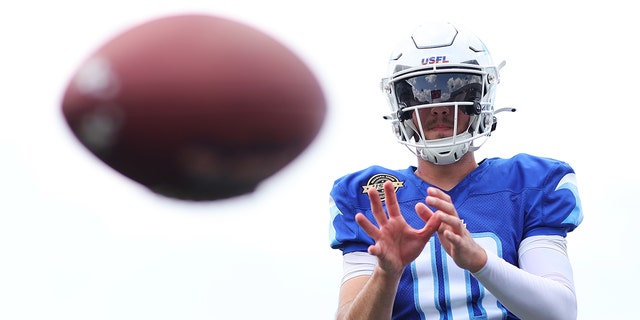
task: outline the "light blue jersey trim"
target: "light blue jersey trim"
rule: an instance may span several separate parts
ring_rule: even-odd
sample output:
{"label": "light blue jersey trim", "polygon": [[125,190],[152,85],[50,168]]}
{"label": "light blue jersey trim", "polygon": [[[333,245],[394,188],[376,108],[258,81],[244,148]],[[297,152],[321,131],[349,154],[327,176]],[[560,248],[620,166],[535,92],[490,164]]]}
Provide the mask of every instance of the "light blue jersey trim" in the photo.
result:
{"label": "light blue jersey trim", "polygon": [[[420,292],[418,282],[418,278],[419,278],[416,266],[416,262],[414,261],[412,262],[411,263],[411,267],[413,279],[414,297],[414,305],[416,310],[420,316],[420,320],[426,320],[426,317],[423,311],[420,306],[420,303],[419,298]],[[430,241],[428,244],[430,245],[433,241]]]}
{"label": "light blue jersey trim", "polygon": [[328,233],[329,231],[329,238],[331,245],[332,246],[336,246],[341,244],[341,242],[337,240],[336,234],[336,230],[334,226],[333,222],[336,218],[338,215],[342,215],[341,211],[338,208],[333,198],[334,197],[330,197],[329,206],[330,216],[331,216]]}
{"label": "light blue jersey trim", "polygon": [[574,196],[576,201],[576,205],[570,214],[563,220],[562,224],[572,224],[577,226],[581,223],[583,219],[582,206],[577,187],[577,181],[576,176],[573,172],[564,176],[560,181],[554,190],[566,189],[570,191]]}

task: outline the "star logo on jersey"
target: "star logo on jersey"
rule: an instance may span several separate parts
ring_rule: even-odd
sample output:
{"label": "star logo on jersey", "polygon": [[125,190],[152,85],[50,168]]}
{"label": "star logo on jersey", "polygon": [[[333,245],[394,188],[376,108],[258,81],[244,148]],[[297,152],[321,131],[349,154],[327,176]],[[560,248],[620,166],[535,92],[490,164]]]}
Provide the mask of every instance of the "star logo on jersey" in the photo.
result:
{"label": "star logo on jersey", "polygon": [[370,178],[365,186],[362,186],[363,189],[362,193],[367,193],[369,189],[374,188],[376,189],[379,195],[381,200],[384,201],[385,197],[384,193],[383,186],[386,181],[392,181],[394,188],[395,193],[399,188],[404,187],[404,182],[399,180],[398,178],[392,175],[388,174],[376,174]]}

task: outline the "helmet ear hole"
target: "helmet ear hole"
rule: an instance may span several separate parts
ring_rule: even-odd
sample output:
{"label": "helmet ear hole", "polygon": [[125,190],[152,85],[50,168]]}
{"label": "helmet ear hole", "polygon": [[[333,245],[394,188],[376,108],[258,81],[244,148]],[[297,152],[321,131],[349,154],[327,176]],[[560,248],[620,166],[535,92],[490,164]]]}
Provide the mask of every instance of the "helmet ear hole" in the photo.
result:
{"label": "helmet ear hole", "polygon": [[480,121],[479,122],[478,129],[478,133],[482,133],[493,132],[496,128],[497,122],[497,118],[494,116],[485,116],[478,120]]}

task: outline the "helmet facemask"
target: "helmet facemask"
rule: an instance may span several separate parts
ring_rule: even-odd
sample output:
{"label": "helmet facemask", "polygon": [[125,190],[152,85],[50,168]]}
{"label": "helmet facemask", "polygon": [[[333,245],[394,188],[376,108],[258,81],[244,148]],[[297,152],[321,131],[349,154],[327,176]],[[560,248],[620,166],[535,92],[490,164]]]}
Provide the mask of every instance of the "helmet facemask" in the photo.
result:
{"label": "helmet facemask", "polygon": [[[491,133],[494,123],[492,96],[493,87],[491,83],[489,73],[475,66],[463,65],[456,66],[449,65],[440,69],[433,68],[428,70],[421,68],[414,70],[408,69],[398,73],[385,85],[390,94],[390,98],[397,107],[396,114],[389,117],[394,121],[393,125],[398,141],[423,159],[439,165],[449,164],[457,161],[470,150],[475,151],[483,144]],[[437,107],[447,107],[452,109],[453,133],[450,137],[427,140],[424,127],[425,121],[420,110],[430,110]],[[465,130],[458,130],[460,112],[469,115],[469,121]],[[480,138],[485,138],[475,144],[473,142]]]}

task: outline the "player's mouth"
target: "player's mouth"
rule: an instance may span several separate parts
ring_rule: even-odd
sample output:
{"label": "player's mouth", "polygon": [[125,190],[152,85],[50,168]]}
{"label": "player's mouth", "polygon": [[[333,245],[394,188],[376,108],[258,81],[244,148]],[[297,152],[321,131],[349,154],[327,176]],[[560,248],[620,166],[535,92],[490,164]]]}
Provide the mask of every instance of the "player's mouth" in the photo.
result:
{"label": "player's mouth", "polygon": [[427,127],[427,130],[432,131],[440,132],[443,131],[449,131],[453,129],[453,126],[448,124],[441,123],[437,123]]}

